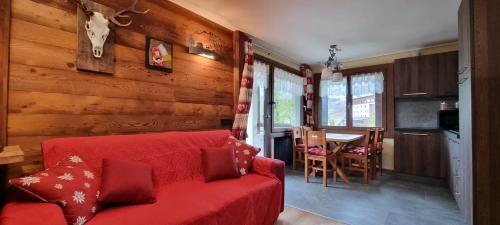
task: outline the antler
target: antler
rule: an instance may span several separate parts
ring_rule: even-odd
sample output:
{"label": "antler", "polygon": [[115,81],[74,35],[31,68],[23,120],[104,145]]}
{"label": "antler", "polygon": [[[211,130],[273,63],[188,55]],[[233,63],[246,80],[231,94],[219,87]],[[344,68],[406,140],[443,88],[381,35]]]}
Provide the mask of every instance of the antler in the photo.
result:
{"label": "antler", "polygon": [[70,0],[72,1],[76,4],[78,8],[82,9],[83,13],[84,12],[87,17],[91,17],[94,13],[90,10],[88,8],[86,4],[86,3],[88,1],[84,0],[85,2],[82,2],[82,0]]}
{"label": "antler", "polygon": [[150,10],[151,9],[147,9],[144,11],[139,11],[135,8],[136,4],[137,6],[138,0],[134,0],[133,4],[127,8],[121,10],[115,13],[113,16],[109,17],[109,20],[113,22],[115,24],[119,26],[127,26],[131,25],[132,21],[132,19],[129,20],[129,22],[124,24],[119,22],[116,18],[116,17],[125,18],[130,18],[130,15],[126,14],[129,12],[140,14],[145,14],[149,12]]}

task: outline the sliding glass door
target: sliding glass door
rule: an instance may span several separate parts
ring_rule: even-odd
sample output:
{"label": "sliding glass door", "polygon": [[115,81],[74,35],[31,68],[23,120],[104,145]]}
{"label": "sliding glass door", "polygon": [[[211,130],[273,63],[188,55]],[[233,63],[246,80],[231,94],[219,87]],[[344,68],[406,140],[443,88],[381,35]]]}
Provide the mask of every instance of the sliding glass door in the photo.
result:
{"label": "sliding glass door", "polygon": [[247,131],[248,135],[246,142],[262,149],[258,156],[265,156],[265,152],[267,151],[267,141],[269,138],[270,133],[269,124],[270,120],[269,105],[269,75],[270,67],[268,64],[255,60],[254,65],[254,84],[253,89],[252,102],[249,114]]}

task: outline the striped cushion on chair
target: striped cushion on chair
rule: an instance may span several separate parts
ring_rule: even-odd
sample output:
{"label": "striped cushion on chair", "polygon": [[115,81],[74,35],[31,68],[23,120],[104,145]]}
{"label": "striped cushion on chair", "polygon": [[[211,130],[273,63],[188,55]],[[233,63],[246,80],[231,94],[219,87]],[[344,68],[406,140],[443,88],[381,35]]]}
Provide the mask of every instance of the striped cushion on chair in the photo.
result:
{"label": "striped cushion on chair", "polygon": [[[342,153],[356,154],[361,155],[365,154],[366,150],[366,148],[364,147],[355,147],[351,148],[347,148],[342,150]],[[369,148],[369,150],[368,154],[370,155],[376,153],[376,149],[372,148]]]}
{"label": "striped cushion on chair", "polygon": [[326,150],[326,151],[322,148],[315,147],[313,148],[309,148],[308,150],[308,154],[320,156],[325,156],[333,154],[334,153],[330,150]]}

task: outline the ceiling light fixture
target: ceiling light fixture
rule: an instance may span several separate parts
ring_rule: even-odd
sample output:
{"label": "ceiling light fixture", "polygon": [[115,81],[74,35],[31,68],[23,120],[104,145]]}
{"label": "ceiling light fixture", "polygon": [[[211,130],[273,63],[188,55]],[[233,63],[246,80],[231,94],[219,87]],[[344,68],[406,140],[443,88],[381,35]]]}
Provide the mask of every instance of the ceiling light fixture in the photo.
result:
{"label": "ceiling light fixture", "polygon": [[331,45],[329,51],[330,55],[327,60],[324,64],[325,67],[323,68],[321,76],[321,79],[327,80],[340,81],[343,79],[343,75],[340,71],[342,68],[342,63],[338,62],[337,55],[337,53],[341,51],[342,50],[337,47],[337,45]]}

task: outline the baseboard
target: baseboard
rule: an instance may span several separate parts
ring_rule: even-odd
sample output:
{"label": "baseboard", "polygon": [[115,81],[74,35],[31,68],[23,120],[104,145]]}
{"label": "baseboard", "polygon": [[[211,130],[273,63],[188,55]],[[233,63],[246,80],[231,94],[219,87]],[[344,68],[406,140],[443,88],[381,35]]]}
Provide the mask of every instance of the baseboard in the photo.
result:
{"label": "baseboard", "polygon": [[448,182],[447,180],[443,178],[427,177],[418,176],[400,173],[394,172],[393,173],[397,179],[411,181],[415,182],[420,183],[437,186],[448,187]]}

